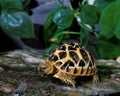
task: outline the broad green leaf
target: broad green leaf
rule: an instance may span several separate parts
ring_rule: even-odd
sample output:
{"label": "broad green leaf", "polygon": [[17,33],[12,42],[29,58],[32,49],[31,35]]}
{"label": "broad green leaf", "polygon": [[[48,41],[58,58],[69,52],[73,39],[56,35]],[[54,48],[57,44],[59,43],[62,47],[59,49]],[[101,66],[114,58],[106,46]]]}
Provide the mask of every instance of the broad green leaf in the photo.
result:
{"label": "broad green leaf", "polygon": [[0,20],[0,24],[5,33],[7,33],[9,35],[18,36],[19,37],[26,38],[30,38],[35,37],[35,35],[33,29],[33,25],[31,20],[29,16],[30,15],[25,14],[27,13],[21,12],[15,12],[9,13],[5,12],[7,13],[3,12],[5,13],[2,12]]}
{"label": "broad green leaf", "polygon": [[59,29],[65,29],[70,27],[73,21],[74,17],[74,15],[75,11],[68,9],[62,9],[60,10],[54,15],[53,20],[55,24],[56,24]]}
{"label": "broad green leaf", "polygon": [[76,19],[80,27],[85,30],[89,32],[93,32],[93,30],[92,26],[89,25],[84,23],[84,21],[83,23],[79,15],[75,17],[77,18]]}
{"label": "broad green leaf", "polygon": [[0,1],[2,10],[6,10],[9,11],[11,9],[23,10],[22,0],[2,0]]}
{"label": "broad green leaf", "polygon": [[107,58],[105,59],[115,58],[119,56],[120,56],[120,45],[113,44],[112,42],[106,41],[98,41],[97,45],[96,46],[98,53],[101,58]]}
{"label": "broad green leaf", "polygon": [[100,11],[97,7],[90,5],[84,5],[81,10],[79,15],[80,17],[82,22],[86,24],[91,25],[98,24],[99,19],[100,15]]}
{"label": "broad green leaf", "polygon": [[120,25],[119,27],[120,23],[119,25],[120,19],[120,9],[119,11],[120,5],[120,0],[116,0],[118,1],[115,1],[108,6],[103,12],[100,19],[100,23],[101,35],[109,39],[110,38],[115,35],[119,40],[120,38],[120,27],[119,29]]}
{"label": "broad green leaf", "polygon": [[104,10],[108,5],[114,1],[116,0],[95,0],[94,5],[102,10]]}
{"label": "broad green leaf", "polygon": [[51,44],[51,46],[46,49],[46,54],[48,54],[49,56],[50,51],[56,47],[58,45],[56,44]]}
{"label": "broad green leaf", "polygon": [[26,38],[30,38],[35,37],[34,31],[33,30],[33,26],[32,22],[30,18],[27,14],[23,12],[23,8],[22,1],[20,0],[1,0],[0,2],[1,6],[1,10],[0,25],[1,27],[4,31],[6,33],[9,35],[17,36],[19,37]]}
{"label": "broad green leaf", "polygon": [[120,39],[120,19],[116,27],[115,32],[116,33],[114,33],[117,38]]}
{"label": "broad green leaf", "polygon": [[46,45],[47,46],[51,45],[50,44],[50,41],[48,41],[52,38],[53,38],[54,35],[60,32],[62,32],[62,30],[57,28],[58,27],[54,24],[53,19],[54,16],[56,12],[62,9],[66,9],[66,7],[59,7],[54,9],[49,13],[49,14],[46,19],[44,25],[44,37]]}
{"label": "broad green leaf", "polygon": [[82,31],[80,35],[80,44],[84,46],[88,46],[89,44],[90,39],[89,34],[88,32]]}

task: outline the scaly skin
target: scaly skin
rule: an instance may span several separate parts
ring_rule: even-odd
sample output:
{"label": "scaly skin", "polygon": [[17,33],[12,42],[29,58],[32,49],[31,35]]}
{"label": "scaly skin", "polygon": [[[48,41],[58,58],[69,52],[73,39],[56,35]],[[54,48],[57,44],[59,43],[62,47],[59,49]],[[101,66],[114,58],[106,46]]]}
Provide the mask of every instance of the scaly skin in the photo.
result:
{"label": "scaly skin", "polygon": [[68,84],[73,86],[74,88],[76,85],[76,83],[74,79],[77,78],[75,76],[61,72],[60,70],[59,72],[57,72],[54,76],[54,77],[59,79]]}
{"label": "scaly skin", "polygon": [[93,82],[96,82],[94,83],[99,82],[99,78],[97,74],[96,74],[94,75],[93,76]]}

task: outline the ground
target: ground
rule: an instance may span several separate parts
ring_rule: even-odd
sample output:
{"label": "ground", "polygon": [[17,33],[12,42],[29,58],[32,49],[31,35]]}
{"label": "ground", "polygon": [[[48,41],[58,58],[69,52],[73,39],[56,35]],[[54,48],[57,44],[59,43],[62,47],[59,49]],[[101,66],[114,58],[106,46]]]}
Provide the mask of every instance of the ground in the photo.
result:
{"label": "ground", "polygon": [[77,87],[75,88],[64,83],[59,80],[47,75],[41,74],[37,71],[37,68],[39,63],[44,61],[45,60],[45,56],[41,52],[37,52],[28,50],[16,50],[8,52],[2,53],[1,52],[0,59],[0,95],[3,96],[107,96],[115,95],[119,96],[120,94],[120,72],[119,67],[120,69],[120,64],[118,63],[114,60],[97,60],[98,73],[100,78],[100,82],[96,83],[91,82],[91,78],[88,79],[87,77],[81,78],[83,77],[79,78],[76,79],[77,83]]}

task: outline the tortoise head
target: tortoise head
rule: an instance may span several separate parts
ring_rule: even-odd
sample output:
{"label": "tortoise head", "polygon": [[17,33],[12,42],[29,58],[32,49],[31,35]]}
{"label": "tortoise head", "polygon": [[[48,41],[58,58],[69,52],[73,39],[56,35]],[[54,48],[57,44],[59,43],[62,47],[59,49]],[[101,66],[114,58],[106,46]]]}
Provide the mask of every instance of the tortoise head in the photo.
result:
{"label": "tortoise head", "polygon": [[46,60],[48,61],[42,62],[40,63],[38,69],[38,70],[40,73],[51,74],[54,72],[54,67],[51,62],[52,61]]}

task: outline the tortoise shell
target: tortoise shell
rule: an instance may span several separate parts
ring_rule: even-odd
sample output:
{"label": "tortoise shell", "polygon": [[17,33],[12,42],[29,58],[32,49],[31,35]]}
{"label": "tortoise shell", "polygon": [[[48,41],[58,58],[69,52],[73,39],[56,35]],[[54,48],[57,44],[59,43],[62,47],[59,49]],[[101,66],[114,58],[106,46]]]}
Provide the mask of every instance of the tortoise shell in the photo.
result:
{"label": "tortoise shell", "polygon": [[57,70],[62,72],[65,73],[77,76],[89,76],[93,75],[97,73],[96,68],[96,66],[93,58],[90,52],[86,51],[88,50],[86,49],[80,45],[80,44],[76,42],[71,42],[73,43],[65,43],[61,45],[54,50],[50,53],[50,56],[48,60],[51,61],[51,62],[53,65],[54,66],[58,69]]}

